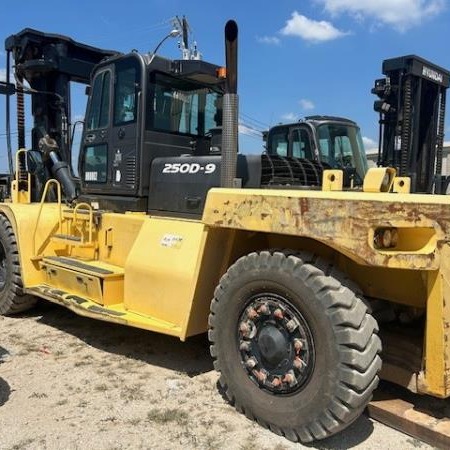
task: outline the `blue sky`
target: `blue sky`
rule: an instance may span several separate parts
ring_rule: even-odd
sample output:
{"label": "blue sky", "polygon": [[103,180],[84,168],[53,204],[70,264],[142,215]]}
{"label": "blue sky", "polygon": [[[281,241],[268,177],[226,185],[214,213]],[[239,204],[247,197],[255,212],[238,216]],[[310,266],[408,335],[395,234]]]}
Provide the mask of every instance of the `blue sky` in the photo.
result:
{"label": "blue sky", "polygon": [[[374,96],[370,93],[374,80],[381,77],[382,59],[409,54],[416,54],[450,70],[450,53],[447,46],[450,41],[450,3],[446,0],[282,0],[274,2],[228,0],[222,4],[218,2],[166,0],[128,1],[123,3],[79,0],[75,2],[22,0],[16,7],[10,2],[0,16],[0,40],[26,27],[67,35],[79,41],[100,47],[128,51],[134,48],[143,52],[151,50],[171,30],[170,19],[176,15],[186,15],[192,28],[192,39],[196,40],[205,60],[220,64],[224,61],[223,27],[227,19],[234,18],[239,24],[239,81],[241,128],[241,152],[258,152],[262,150],[262,142],[257,133],[248,128],[261,130],[278,123],[295,120],[306,115],[325,114],[348,117],[358,122],[368,147],[376,145],[378,133],[377,115],[373,110]],[[4,106],[0,106],[0,170],[4,169],[6,148]],[[176,40],[168,40],[160,50],[160,54],[170,57],[179,57]],[[84,97],[79,89],[74,94],[73,112],[78,116],[84,116]],[[0,49],[0,76],[4,76],[5,56],[2,43]],[[446,141],[450,140],[450,117],[447,111],[446,128]]]}

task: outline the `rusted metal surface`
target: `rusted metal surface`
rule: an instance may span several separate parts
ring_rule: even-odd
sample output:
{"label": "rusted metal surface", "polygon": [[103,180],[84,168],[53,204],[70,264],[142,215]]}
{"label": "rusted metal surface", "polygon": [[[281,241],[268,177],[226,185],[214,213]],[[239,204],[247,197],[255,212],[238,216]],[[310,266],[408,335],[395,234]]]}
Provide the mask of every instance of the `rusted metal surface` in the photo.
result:
{"label": "rusted metal surface", "polygon": [[373,400],[369,404],[368,409],[369,415],[374,419],[423,441],[437,448],[446,449],[450,448],[450,401],[446,400],[413,394],[389,384],[383,383],[375,392]]}
{"label": "rusted metal surface", "polygon": [[[361,264],[394,268],[405,268],[425,270],[435,270],[439,268],[439,248],[448,240],[450,221],[450,202],[444,197],[442,203],[424,202],[431,197],[420,195],[384,194],[374,194],[347,192],[329,192],[257,190],[212,190],[208,197],[203,221],[212,226],[310,237],[320,241],[338,250]],[[374,248],[373,241],[374,230],[381,227],[395,227],[403,229],[413,229],[430,230],[431,236],[408,236],[403,248],[392,250],[378,250]]]}

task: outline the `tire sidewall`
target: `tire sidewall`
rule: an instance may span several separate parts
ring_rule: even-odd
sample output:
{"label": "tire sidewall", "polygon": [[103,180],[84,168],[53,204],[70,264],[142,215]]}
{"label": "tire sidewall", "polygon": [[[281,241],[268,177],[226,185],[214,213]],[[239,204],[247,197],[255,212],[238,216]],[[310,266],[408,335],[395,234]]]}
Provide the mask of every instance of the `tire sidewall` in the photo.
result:
{"label": "tire sidewall", "polygon": [[11,302],[12,280],[13,270],[12,266],[13,264],[11,250],[11,246],[16,245],[12,241],[9,233],[8,232],[4,217],[0,217],[0,248],[3,247],[4,255],[5,279],[3,288],[0,289],[0,313],[9,308]]}

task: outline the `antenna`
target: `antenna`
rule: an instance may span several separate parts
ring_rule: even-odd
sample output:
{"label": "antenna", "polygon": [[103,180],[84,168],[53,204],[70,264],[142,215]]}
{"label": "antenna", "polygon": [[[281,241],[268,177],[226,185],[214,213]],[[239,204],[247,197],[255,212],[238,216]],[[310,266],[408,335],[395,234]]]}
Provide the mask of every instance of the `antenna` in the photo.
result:
{"label": "antenna", "polygon": [[197,43],[194,41],[193,45],[189,47],[189,34],[192,34],[192,30],[185,16],[183,16],[181,20],[177,15],[172,21],[173,27],[179,30],[180,35],[182,38],[178,45],[181,51],[183,60],[201,60],[202,56],[197,47]]}

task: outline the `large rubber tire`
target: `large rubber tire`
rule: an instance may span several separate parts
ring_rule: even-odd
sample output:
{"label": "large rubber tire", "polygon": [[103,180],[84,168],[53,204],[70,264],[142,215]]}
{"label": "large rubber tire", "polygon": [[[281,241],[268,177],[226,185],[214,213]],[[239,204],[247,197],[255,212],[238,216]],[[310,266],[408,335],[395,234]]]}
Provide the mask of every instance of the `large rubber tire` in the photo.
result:
{"label": "large rubber tire", "polygon": [[[381,367],[381,342],[377,335],[378,327],[356,287],[331,265],[310,254],[293,255],[287,252],[273,251],[263,251],[242,257],[228,269],[216,289],[209,318],[209,330],[210,348],[216,370],[220,372],[219,383],[226,398],[241,412],[251,419],[255,419],[263,426],[293,441],[307,442],[328,437],[343,429],[359,417],[369,401],[378,383],[378,373]],[[277,300],[290,316],[295,315],[304,333],[309,335],[309,374],[303,378],[301,387],[285,393],[274,392],[257,383],[242,356],[241,320],[255,298],[267,299],[274,304]]]}
{"label": "large rubber tire", "polygon": [[21,274],[18,250],[15,234],[10,223],[6,217],[0,214],[0,315],[7,315],[15,314],[30,309],[36,302],[36,298],[32,296],[23,294],[23,284]]}

